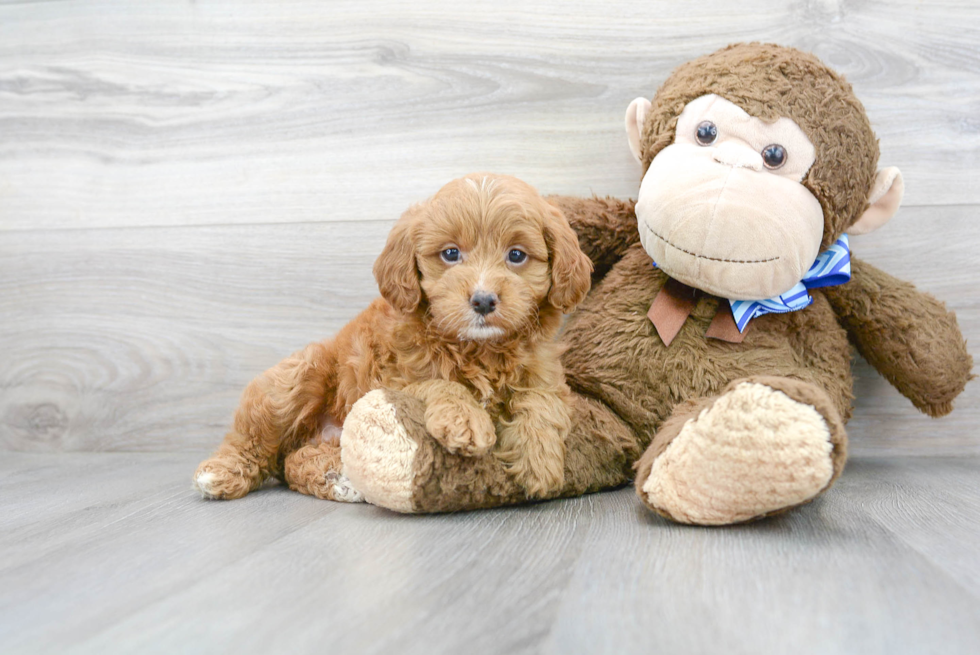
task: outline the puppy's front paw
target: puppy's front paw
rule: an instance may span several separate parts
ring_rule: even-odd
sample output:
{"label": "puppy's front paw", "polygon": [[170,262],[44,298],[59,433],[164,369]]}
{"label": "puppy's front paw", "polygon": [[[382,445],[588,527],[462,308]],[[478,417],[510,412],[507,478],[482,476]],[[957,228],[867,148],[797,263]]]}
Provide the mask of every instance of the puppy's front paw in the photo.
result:
{"label": "puppy's front paw", "polygon": [[506,469],[523,488],[529,498],[546,498],[554,495],[564,487],[564,463],[563,458],[550,457],[535,457],[529,452],[501,451],[494,454],[504,463]]}
{"label": "puppy's front paw", "polygon": [[459,402],[447,401],[439,401],[429,405],[426,409],[425,416],[426,429],[434,439],[450,452],[472,457],[486,454],[495,445],[496,437],[494,424],[485,410]]}
{"label": "puppy's front paw", "polygon": [[541,498],[552,497],[558,494],[564,486],[565,481],[564,468],[565,457],[564,432],[545,425],[536,425],[523,419],[512,422],[502,430],[498,447],[494,454],[503,464],[505,468],[518,484],[523,487],[528,498]]}

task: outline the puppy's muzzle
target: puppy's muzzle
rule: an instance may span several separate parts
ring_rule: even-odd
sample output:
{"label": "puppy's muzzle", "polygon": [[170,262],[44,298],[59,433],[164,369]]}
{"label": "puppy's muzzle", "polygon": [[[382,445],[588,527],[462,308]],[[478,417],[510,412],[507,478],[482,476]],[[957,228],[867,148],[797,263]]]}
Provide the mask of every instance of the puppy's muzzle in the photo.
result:
{"label": "puppy's muzzle", "polygon": [[470,300],[470,304],[474,311],[481,316],[485,316],[495,311],[499,299],[497,295],[493,293],[489,293],[478,291],[471,296]]}

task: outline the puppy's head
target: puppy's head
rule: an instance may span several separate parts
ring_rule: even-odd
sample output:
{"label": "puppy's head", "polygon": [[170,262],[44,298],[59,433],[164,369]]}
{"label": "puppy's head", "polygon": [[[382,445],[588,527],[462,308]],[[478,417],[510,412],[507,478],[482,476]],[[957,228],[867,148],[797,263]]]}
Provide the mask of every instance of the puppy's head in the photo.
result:
{"label": "puppy's head", "polygon": [[542,198],[532,187],[513,177],[477,173],[448,183],[431,199],[408,210],[397,223],[373,269],[382,294],[389,303],[405,313],[422,311],[431,328],[447,337],[462,340],[493,340],[535,331],[542,310],[569,312],[586,296],[590,285],[591,262],[579,249],[577,239],[561,212]]}

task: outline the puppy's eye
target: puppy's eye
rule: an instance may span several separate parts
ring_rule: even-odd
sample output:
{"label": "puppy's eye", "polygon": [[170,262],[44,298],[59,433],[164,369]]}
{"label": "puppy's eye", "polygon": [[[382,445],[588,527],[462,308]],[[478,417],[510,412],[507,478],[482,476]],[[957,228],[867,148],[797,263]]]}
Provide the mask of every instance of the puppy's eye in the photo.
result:
{"label": "puppy's eye", "polygon": [[443,261],[448,264],[452,264],[460,262],[460,253],[459,249],[454,247],[449,247],[440,252],[440,256]]}
{"label": "puppy's eye", "polygon": [[715,124],[709,121],[704,121],[697,126],[695,137],[699,144],[706,146],[711,145],[717,138],[718,134],[718,130]]}
{"label": "puppy's eye", "polygon": [[519,249],[511,249],[508,254],[507,258],[509,263],[516,264],[521,264],[525,262],[528,255],[523,251]]}

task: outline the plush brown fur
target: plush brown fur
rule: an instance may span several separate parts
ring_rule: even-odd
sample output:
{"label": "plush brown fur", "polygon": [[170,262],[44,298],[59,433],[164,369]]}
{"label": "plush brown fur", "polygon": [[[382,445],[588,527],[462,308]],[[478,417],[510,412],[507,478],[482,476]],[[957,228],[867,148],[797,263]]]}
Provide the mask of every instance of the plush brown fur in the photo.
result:
{"label": "plush brown fur", "polygon": [[851,85],[811,54],[780,46],[754,43],[733,45],[681,65],[658,91],[647,119],[641,143],[644,172],[658,153],[673,141],[677,119],[686,104],[700,96],[713,93],[735,104],[753,116],[770,122],[784,116],[793,119],[816,147],[816,162],[802,182],[821,203],[825,219],[823,249],[832,244],[868,207],[867,196],[875,175],[879,154],[878,143],[862,105],[853,92]]}
{"label": "plush brown fur", "polygon": [[[568,397],[555,340],[562,314],[581,302],[589,288],[591,267],[561,212],[518,179],[504,176],[472,175],[447,184],[434,198],[409,210],[395,226],[374,268],[382,295],[332,339],[308,346],[263,374],[246,388],[231,430],[216,453],[198,467],[194,482],[206,497],[237,498],[258,487],[269,476],[284,477],[294,490],[333,499],[334,489],[325,476],[340,473],[339,442],[332,440],[316,443],[321,431],[342,424],[353,404],[368,391],[382,387],[402,390],[425,405],[424,426],[446,451],[468,456],[490,453],[529,498],[549,494],[563,486],[564,441],[570,427]],[[496,309],[481,318],[470,303],[477,290],[497,295]],[[507,262],[508,253],[516,247],[529,255],[523,263]],[[446,262],[440,253],[453,246],[461,253],[459,262]]]}
{"label": "plush brown fur", "polygon": [[952,411],[953,401],[962,391],[966,382],[974,377],[971,373],[973,361],[966,349],[954,313],[948,311],[943,303],[928,294],[918,292],[912,284],[898,279],[860,260],[852,259],[852,279],[847,285],[826,288],[825,293],[841,323],[847,330],[859,353],[922,412],[933,417],[943,416]]}
{"label": "plush brown fur", "polygon": [[[581,246],[596,265],[592,293],[566,324],[562,340],[568,346],[563,358],[567,380],[574,393],[572,428],[566,442],[565,487],[553,495],[572,495],[626,483],[633,477],[632,464],[638,460],[637,487],[641,488],[654,463],[680,431],[683,424],[742,381],[756,381],[818,412],[825,422],[833,474],[824,489],[840,474],[847,456],[844,424],[851,414],[852,384],[850,343],[919,409],[932,416],[945,415],[969,379],[972,362],[953,314],[934,298],[852,257],[853,280],[843,286],[812,290],[813,304],[801,311],[755,317],[741,344],[704,338],[720,299],[700,293],[695,308],[669,347],[665,346],[646,314],[666,279],[638,242],[633,203],[608,199],[553,198],[578,233]],[[788,115],[802,128],[816,148],[816,162],[803,181],[824,210],[823,245],[833,242],[867,207],[879,152],[863,109],[848,84],[809,54],[776,46],[743,43],[681,66],[657,92],[641,141],[645,167],[673,139],[676,119],[687,102],[712,92],[766,120]],[[447,511],[519,502],[525,498],[491,458],[462,459],[441,449],[425,435],[416,411],[396,392],[388,392],[418,445],[411,511]]]}

